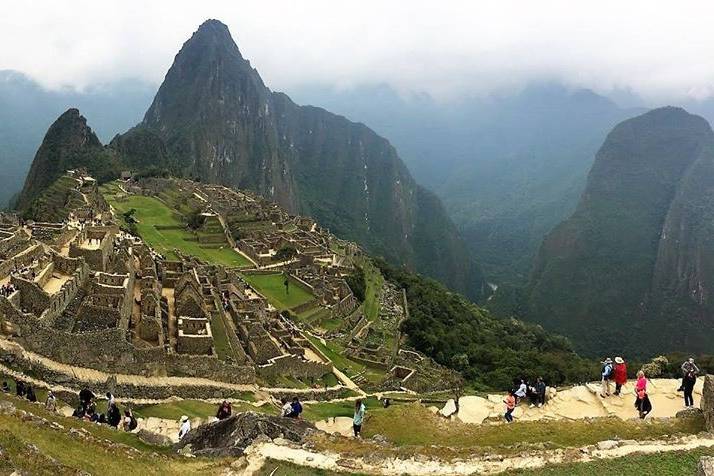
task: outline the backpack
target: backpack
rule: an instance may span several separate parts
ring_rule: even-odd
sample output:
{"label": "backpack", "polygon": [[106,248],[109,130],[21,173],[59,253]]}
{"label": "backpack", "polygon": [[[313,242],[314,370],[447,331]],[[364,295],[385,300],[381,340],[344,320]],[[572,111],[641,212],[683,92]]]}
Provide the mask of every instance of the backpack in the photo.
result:
{"label": "backpack", "polygon": [[603,366],[602,372],[603,376],[605,379],[609,379],[612,375],[613,371],[613,365],[608,363]]}

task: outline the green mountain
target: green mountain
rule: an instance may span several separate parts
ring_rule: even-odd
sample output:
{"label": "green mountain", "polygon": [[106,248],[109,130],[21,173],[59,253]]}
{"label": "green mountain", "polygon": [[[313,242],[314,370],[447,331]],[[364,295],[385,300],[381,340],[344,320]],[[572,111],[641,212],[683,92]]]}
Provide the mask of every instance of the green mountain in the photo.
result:
{"label": "green mountain", "polygon": [[667,107],[655,110],[621,123],[613,129],[598,152],[576,211],[547,235],[540,249],[528,289],[529,316],[534,320],[573,338],[580,350],[592,354],[600,352],[626,352],[631,355],[678,350],[693,352],[711,350],[711,337],[714,332],[714,317],[711,294],[714,283],[714,248],[712,240],[712,218],[714,214],[714,134],[706,120],[678,108]]}
{"label": "green mountain", "polygon": [[18,199],[17,208],[25,211],[39,195],[48,188],[69,169],[83,167],[99,178],[108,178],[116,176],[120,169],[118,159],[113,151],[105,149],[84,118],[77,109],[69,109],[58,118],[49,128],[36,154],[26,178],[24,186]]}
{"label": "green mountain", "polygon": [[[174,174],[251,190],[277,202],[289,211],[312,216],[339,236],[361,243],[371,252],[426,273],[474,299],[484,294],[484,278],[439,200],[416,183],[390,143],[365,126],[315,107],[297,106],[287,95],[270,91],[254,68],[242,56],[225,25],[214,19],[205,22],[181,48],[143,121],[126,135],[117,138],[111,143],[136,166],[165,168]],[[146,154],[146,144],[158,153]]]}

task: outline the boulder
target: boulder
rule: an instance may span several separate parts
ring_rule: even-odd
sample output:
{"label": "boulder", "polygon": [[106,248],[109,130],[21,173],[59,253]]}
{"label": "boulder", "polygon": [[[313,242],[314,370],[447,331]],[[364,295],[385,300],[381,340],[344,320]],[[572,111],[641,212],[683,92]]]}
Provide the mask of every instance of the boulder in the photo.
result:
{"label": "boulder", "polygon": [[142,429],[137,432],[137,437],[144,442],[151,445],[160,446],[171,446],[172,442],[171,439],[164,435],[146,430],[147,429]]}
{"label": "boulder", "polygon": [[714,457],[709,456],[705,456],[700,458],[698,465],[697,472],[697,476],[714,476]]}
{"label": "boulder", "polygon": [[246,448],[256,440],[267,439],[273,440],[280,438],[298,443],[308,434],[317,430],[312,423],[302,420],[280,417],[252,412],[237,413],[229,418],[202,425],[192,430],[179,442],[174,445],[174,450],[181,453],[185,447],[190,447],[192,456],[216,456],[220,457],[233,456],[241,456]]}
{"label": "boulder", "polygon": [[605,440],[597,443],[597,448],[600,450],[610,450],[618,447],[619,446],[619,442],[614,440]]}
{"label": "boulder", "polygon": [[709,374],[705,377],[702,394],[701,405],[701,410],[703,411],[706,423],[706,427],[709,432],[714,432],[714,375]]}
{"label": "boulder", "polygon": [[679,411],[675,414],[675,418],[696,418],[701,416],[703,412],[700,408],[688,408]]}

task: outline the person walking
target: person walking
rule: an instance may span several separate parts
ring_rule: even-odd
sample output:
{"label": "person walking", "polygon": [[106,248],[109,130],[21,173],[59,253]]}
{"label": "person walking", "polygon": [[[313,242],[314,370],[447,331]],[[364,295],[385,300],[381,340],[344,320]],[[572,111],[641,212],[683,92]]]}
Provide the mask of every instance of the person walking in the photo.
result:
{"label": "person walking", "polygon": [[355,402],[355,407],[353,419],[353,430],[355,438],[361,438],[361,431],[364,418],[366,410],[366,407],[361,399],[357,399]]}
{"label": "person walking", "polygon": [[682,386],[684,393],[684,403],[686,408],[694,407],[693,392],[699,370],[699,369],[694,362],[694,358],[690,358],[685,362],[684,362],[681,368],[683,373]]}
{"label": "person walking", "polygon": [[615,384],[615,390],[614,395],[620,395],[622,387],[626,384],[627,380],[627,369],[626,364],[623,358],[618,356],[619,357],[615,357],[615,363],[613,371]]}
{"label": "person walking", "polygon": [[45,409],[50,412],[55,412],[56,410],[56,398],[52,390],[49,390],[47,396],[45,403]]}
{"label": "person walking", "polygon": [[635,406],[639,413],[639,418],[644,419],[652,410],[652,406],[647,393],[647,381],[644,373],[641,369],[637,374],[637,380],[635,388],[636,397]]}
{"label": "person walking", "polygon": [[514,420],[512,414],[516,406],[516,398],[513,390],[509,390],[507,397],[503,400],[506,406],[506,411],[504,415],[506,422],[510,423]]}
{"label": "person walking", "polygon": [[613,367],[611,358],[606,358],[602,363],[603,365],[601,373],[601,379],[602,386],[600,396],[603,398],[610,396],[610,381],[612,377]]}
{"label": "person walking", "polygon": [[537,407],[539,408],[545,404],[546,392],[547,387],[542,378],[538,376],[535,388],[536,388],[537,398]]}

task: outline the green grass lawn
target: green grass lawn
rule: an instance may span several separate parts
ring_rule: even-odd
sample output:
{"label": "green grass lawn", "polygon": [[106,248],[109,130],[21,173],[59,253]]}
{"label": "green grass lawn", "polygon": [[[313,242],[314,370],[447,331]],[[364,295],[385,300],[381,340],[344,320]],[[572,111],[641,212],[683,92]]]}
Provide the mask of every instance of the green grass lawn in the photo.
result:
{"label": "green grass lawn", "polygon": [[381,294],[381,289],[384,282],[384,279],[381,273],[369,260],[365,260],[363,269],[364,271],[366,286],[365,293],[364,310],[365,316],[368,320],[373,321],[379,317],[380,306],[379,302]]}
{"label": "green grass lawn", "polygon": [[264,295],[273,306],[280,310],[290,309],[314,299],[314,296],[300,286],[292,279],[288,289],[284,286],[284,275],[280,273],[260,275],[253,275],[247,274],[243,276],[245,280],[259,292]]}
{"label": "green grass lawn", "polygon": [[230,345],[223,319],[221,317],[216,311],[211,316],[211,327],[213,338],[214,349],[219,359],[225,360],[229,357],[233,357],[233,352]]}
{"label": "green grass lawn", "polygon": [[[132,195],[122,200],[117,200],[115,194],[118,188],[104,185],[101,191],[119,216],[132,209],[136,210],[134,217],[139,221],[136,225],[139,235],[158,252],[164,255],[169,259],[177,259],[173,249],[178,249],[182,252],[199,258],[211,263],[235,267],[245,267],[250,266],[250,262],[227,244],[222,248],[203,247],[195,240],[195,236],[185,228],[185,225],[174,211],[157,198],[137,195]],[[176,227],[168,229],[157,229],[157,227]]]}

